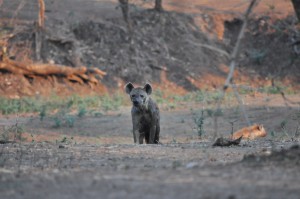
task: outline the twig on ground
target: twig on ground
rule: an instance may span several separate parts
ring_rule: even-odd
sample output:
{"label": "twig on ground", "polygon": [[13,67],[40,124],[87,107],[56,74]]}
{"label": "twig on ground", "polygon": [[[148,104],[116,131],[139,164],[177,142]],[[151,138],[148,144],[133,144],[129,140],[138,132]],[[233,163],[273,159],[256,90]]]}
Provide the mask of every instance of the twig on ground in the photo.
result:
{"label": "twig on ground", "polygon": [[164,71],[168,71],[167,67],[163,66],[151,65],[150,66],[150,67],[156,69]]}
{"label": "twig on ground", "polygon": [[219,146],[223,147],[224,146],[226,147],[234,145],[239,145],[241,141],[243,136],[242,136],[238,138],[233,140],[228,138],[222,138],[222,137],[217,139],[212,146]]}
{"label": "twig on ground", "polygon": [[7,144],[12,143],[16,143],[16,141],[2,140],[0,140],[0,144]]}

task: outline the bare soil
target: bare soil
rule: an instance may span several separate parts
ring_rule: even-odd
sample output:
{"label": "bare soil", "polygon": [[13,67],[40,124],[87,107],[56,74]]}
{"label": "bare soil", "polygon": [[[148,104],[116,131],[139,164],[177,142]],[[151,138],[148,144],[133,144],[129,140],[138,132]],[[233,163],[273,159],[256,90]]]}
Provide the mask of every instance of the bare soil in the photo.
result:
{"label": "bare soil", "polygon": [[[206,111],[204,123],[205,134],[199,140],[193,118],[199,115],[203,107],[202,103],[186,103],[176,104],[171,108],[167,105],[159,104],[161,111],[161,145],[134,145],[131,129],[130,107],[123,107],[119,110],[91,116],[76,117],[73,128],[66,125],[56,128],[53,118],[47,116],[42,122],[37,113],[20,115],[0,116],[0,127],[12,138],[16,135],[22,138],[19,142],[0,145],[0,186],[1,198],[163,198],[299,198],[300,193],[299,118],[300,95],[286,95],[289,100],[284,100],[281,95],[255,94],[242,96],[246,110],[252,123],[263,124],[268,133],[268,137],[255,140],[243,140],[239,146],[227,147],[212,147],[214,127],[214,120]],[[230,0],[222,3],[218,0],[180,1],[165,0],[164,8],[169,12],[158,14],[151,10],[143,9],[153,6],[149,4],[141,4],[137,7],[132,7],[131,17],[135,28],[135,40],[134,50],[128,42],[126,26],[115,1],[66,1],[46,1],[46,21],[49,39],[57,36],[77,41],[81,50],[81,61],[84,65],[97,67],[109,73],[98,86],[92,88],[88,86],[66,81],[63,77],[25,77],[2,72],[0,76],[0,95],[12,98],[27,96],[49,95],[55,93],[64,96],[74,93],[85,95],[105,93],[108,88],[122,88],[125,81],[144,83],[140,78],[146,75],[146,80],[154,83],[154,89],[161,88],[164,92],[180,94],[200,88],[205,89],[215,88],[224,82],[228,70],[227,59],[214,51],[200,47],[194,44],[205,44],[230,52],[241,24],[240,18],[247,5],[246,1]],[[237,84],[256,89],[260,86],[276,86],[278,80],[295,89],[299,88],[299,61],[293,47],[291,38],[300,36],[294,27],[295,21],[290,1],[275,2],[271,0],[263,0],[256,9],[250,22],[243,44],[235,77]],[[20,1],[3,0],[0,9],[0,14],[4,27],[9,29],[12,21],[19,24],[15,30],[16,36],[12,38],[9,50],[12,59],[27,61],[34,58],[32,35],[35,27],[31,24],[36,19],[37,1],[28,1],[20,8]],[[247,125],[234,98],[221,105],[223,112],[218,118],[218,136],[229,136],[232,129],[230,122],[234,122],[233,129],[237,130]],[[43,61],[68,65],[72,65],[70,46],[50,39],[48,43],[48,53]],[[204,110],[215,106],[205,104]]]}
{"label": "bare soil", "polygon": [[[204,122],[205,133],[202,139],[198,138],[193,120],[194,114],[201,112],[201,104],[180,104],[173,110],[167,110],[161,106],[161,145],[134,145],[131,130],[130,107],[124,107],[119,110],[95,117],[89,116],[77,118],[73,127],[64,126],[55,129],[53,119],[46,117],[42,122],[37,115],[18,117],[17,125],[24,129],[22,142],[1,145],[0,161],[1,165],[0,186],[2,197],[7,198],[94,198],[100,196],[106,198],[119,198],[123,197],[136,198],[235,198],[299,198],[299,178],[300,162],[299,137],[295,136],[299,123],[299,96],[289,96],[290,100],[297,103],[283,106],[284,102],[281,96],[245,97],[246,108],[253,123],[264,124],[269,136],[255,140],[243,140],[240,145],[231,147],[212,147],[214,140],[212,136],[214,129],[213,118],[206,116]],[[235,120],[234,131],[246,125],[241,115],[236,114],[236,106],[225,108],[223,114],[218,120],[220,136],[229,136],[231,129],[230,121]],[[11,116],[0,119],[0,124],[7,129],[16,125],[16,117]],[[10,133],[14,134],[14,127]]]}

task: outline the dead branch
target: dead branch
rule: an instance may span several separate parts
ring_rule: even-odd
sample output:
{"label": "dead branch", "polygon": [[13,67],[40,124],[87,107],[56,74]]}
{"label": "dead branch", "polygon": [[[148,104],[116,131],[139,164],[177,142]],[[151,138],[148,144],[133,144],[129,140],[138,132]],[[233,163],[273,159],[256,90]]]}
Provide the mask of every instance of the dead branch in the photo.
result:
{"label": "dead branch", "polygon": [[39,10],[38,21],[36,25],[35,38],[35,48],[36,60],[41,60],[41,54],[43,45],[44,37],[44,30],[45,12],[45,5],[44,0],[38,0],[39,4]]}
{"label": "dead branch", "polygon": [[225,51],[221,49],[210,45],[204,44],[202,44],[196,43],[190,40],[188,40],[190,44],[204,48],[211,49],[209,50],[215,51],[227,57],[228,58],[230,58],[230,55]]}
{"label": "dead branch", "polygon": [[236,139],[225,138],[221,138],[223,137],[217,139],[212,146],[219,146],[223,147],[224,146],[226,147],[234,145],[239,145],[241,141],[243,136],[240,137]]}
{"label": "dead branch", "polygon": [[128,31],[131,35],[132,29],[132,28],[129,16],[129,9],[128,0],[119,0],[120,5],[122,12],[125,23],[126,22],[128,30]]}
{"label": "dead branch", "polygon": [[256,0],[252,0],[244,16],[244,18],[242,26],[237,39],[235,46],[231,55],[230,68],[230,70],[228,74],[227,78],[223,87],[223,90],[226,91],[226,90],[230,84],[232,80],[235,67],[236,63],[236,59],[239,51],[241,40],[243,39],[245,30],[247,25],[249,16],[252,10],[256,3]]}
{"label": "dead branch", "polygon": [[155,10],[159,12],[162,12],[164,10],[162,4],[162,0],[155,0],[155,4],[154,9]]}
{"label": "dead branch", "polygon": [[0,140],[0,144],[7,144],[12,143],[16,143],[16,141],[2,140]]}
{"label": "dead branch", "polygon": [[87,82],[97,84],[98,80],[93,76],[97,75],[101,78],[107,74],[103,71],[97,68],[88,68],[83,66],[81,67],[75,67],[75,68],[67,66],[51,64],[29,64],[8,59],[9,58],[4,58],[2,62],[0,62],[0,70],[3,70],[8,71],[15,74],[20,74],[30,76],[38,75],[39,76],[57,75],[66,77],[67,79],[81,83]]}
{"label": "dead branch", "polygon": [[285,94],[282,90],[283,89],[278,88],[280,89],[280,93],[282,97],[285,102],[286,106],[290,107],[289,106],[289,104],[296,105],[300,105],[300,102],[295,102],[287,98]]}
{"label": "dead branch", "polygon": [[35,32],[35,50],[36,60],[40,61],[41,59],[41,53],[43,41],[43,28],[42,30],[39,26],[39,24],[37,24],[37,30]]}
{"label": "dead branch", "polygon": [[167,67],[163,66],[152,65],[152,63],[150,66],[151,68],[160,70],[164,71],[168,71]]}
{"label": "dead branch", "polygon": [[13,25],[16,18],[16,17],[21,9],[25,6],[26,2],[25,0],[22,0],[19,4],[16,10],[15,11],[13,16],[10,21],[10,24]]}
{"label": "dead branch", "polygon": [[[249,16],[252,10],[256,4],[257,0],[252,0],[247,9],[244,15],[244,18],[243,23],[238,36],[235,46],[231,54],[230,59],[230,66],[229,64],[230,69],[225,82],[221,91],[221,95],[218,100],[216,112],[220,110],[222,100],[224,99],[225,93],[229,86],[233,84],[233,76],[236,63],[236,60],[238,55],[241,42],[242,38],[244,37],[244,33],[247,25]],[[216,137],[218,133],[218,118],[217,114],[214,114],[214,124],[215,128],[214,137]],[[243,103],[242,105],[238,93],[235,93],[238,101],[239,101],[240,105],[240,107],[243,107]],[[246,121],[247,121],[249,127],[251,124],[247,116],[245,113],[244,115]],[[245,112],[246,113],[243,108],[242,110],[244,114]]]}
{"label": "dead branch", "polygon": [[44,0],[38,0],[39,2],[39,9],[38,24],[39,28],[44,28],[45,16],[45,5]]}

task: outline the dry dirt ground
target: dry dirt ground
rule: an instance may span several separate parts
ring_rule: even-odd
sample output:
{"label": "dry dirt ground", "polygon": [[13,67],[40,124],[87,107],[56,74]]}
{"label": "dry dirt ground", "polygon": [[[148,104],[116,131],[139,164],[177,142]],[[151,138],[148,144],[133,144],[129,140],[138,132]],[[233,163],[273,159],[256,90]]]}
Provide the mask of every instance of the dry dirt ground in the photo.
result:
{"label": "dry dirt ground", "polygon": [[[16,122],[16,116],[2,117],[0,123],[5,130],[11,128],[10,134],[14,134],[16,130],[16,124],[23,129],[23,141],[19,143],[1,144],[0,149],[0,186],[2,198],[146,198],[295,198],[299,198],[300,190],[300,158],[299,137],[295,136],[299,123],[299,96],[287,96],[296,104],[288,103],[285,107],[285,102],[280,95],[263,96],[255,97],[244,97],[247,111],[252,122],[264,124],[269,136],[255,140],[244,140],[239,146],[229,147],[212,147],[213,139],[212,135],[214,127],[213,118],[206,116],[204,122],[205,135],[202,139],[198,139],[194,126],[193,118],[201,109],[201,104],[180,104],[170,111],[161,105],[161,145],[138,145],[132,144],[133,140],[131,132],[130,107],[124,107],[119,110],[102,115],[77,118],[73,127],[63,127],[55,128],[52,118],[45,118],[42,122],[37,115],[28,116],[20,116]],[[231,130],[230,121],[235,121],[234,130],[242,127],[246,124],[236,107],[231,101],[226,109],[224,106],[223,115],[218,118],[219,132],[222,136],[228,136]]]}
{"label": "dry dirt ground", "polygon": [[[46,117],[42,122],[37,114],[0,116],[0,125],[4,132],[21,137],[23,142],[0,144],[0,198],[147,198],[279,198],[300,198],[300,163],[299,134],[300,102],[299,94],[286,96],[291,101],[285,100],[279,95],[259,95],[242,97],[251,122],[263,124],[268,133],[267,137],[251,141],[245,139],[239,146],[229,147],[212,147],[214,127],[214,119],[209,116],[209,112],[205,112],[204,128],[205,133],[202,139],[198,139],[193,118],[199,116],[203,105],[199,103],[167,105],[161,104],[161,145],[134,145],[131,130],[130,107],[123,107],[119,110],[97,115],[76,118],[73,127],[63,126],[55,129],[53,118]],[[290,1],[263,0],[254,13],[260,15],[250,25],[245,45],[249,52],[243,51],[240,62],[242,66],[252,65],[247,76],[237,75],[246,81],[248,86],[258,85],[262,77],[276,77],[283,74],[286,79],[294,79],[293,84],[299,88],[299,69],[293,60],[288,31],[273,31],[282,25],[273,22],[292,14]],[[162,52],[160,61],[168,63],[169,71],[161,74],[161,84],[155,83],[155,89],[159,84],[166,93],[168,89],[189,88],[197,87],[195,80],[200,80],[201,85],[215,86],[223,80],[229,69],[220,64],[218,73],[209,73],[217,71],[211,63],[216,63],[215,54],[205,50],[183,45],[176,46],[172,40],[168,45],[174,45],[167,60]],[[103,29],[112,35],[123,35],[109,26],[117,25],[116,30],[125,28],[119,11],[115,9],[117,1],[91,1],[73,0],[71,1],[47,1],[46,22],[65,27],[61,21],[77,23],[77,27],[81,26],[92,29],[81,28],[78,35],[84,37],[87,30],[94,33]],[[225,32],[225,24],[233,30],[238,30],[240,21],[231,21],[237,12],[241,14],[247,5],[246,1],[231,0],[220,5],[220,0],[200,1],[176,1],[166,0],[165,8],[179,12],[192,13],[196,18],[195,22],[205,34],[194,34],[198,42],[203,42],[213,31],[223,42],[230,44],[223,49],[230,51],[236,31]],[[49,76],[50,81],[35,76],[33,83],[26,78],[3,73],[0,86],[3,95],[11,91],[11,97],[15,98],[25,95],[39,95],[36,90],[55,90],[58,94],[65,95],[76,92],[89,93],[88,86],[78,88],[75,84],[56,81]],[[223,136],[229,136],[231,129],[230,122],[234,121],[234,131],[246,125],[234,97],[222,105],[223,114],[218,118],[218,133]],[[30,20],[35,19],[36,3],[25,3],[26,13],[17,9],[21,1],[4,0],[0,7],[11,6],[17,16]],[[91,46],[105,54],[110,45],[100,48],[101,41],[87,40],[82,43],[86,62],[100,56],[89,57]],[[189,23],[183,25],[177,23],[176,19],[191,21],[189,17],[172,13],[166,15],[165,20],[181,28],[196,28]],[[99,65],[110,74],[120,72],[114,62],[122,62],[123,60],[99,60],[110,65]],[[56,43],[53,48],[58,55],[66,53],[66,47]],[[153,22],[136,14],[136,18],[147,24]],[[9,15],[9,9],[1,9],[1,16]],[[271,18],[258,18],[262,14],[268,13]],[[179,79],[186,80],[190,85],[180,84]],[[213,27],[208,27],[210,19],[216,23]],[[200,57],[202,65],[193,65]],[[156,19],[155,14],[149,12],[150,19]],[[93,22],[81,24],[79,22],[86,19]],[[176,26],[170,26],[172,31],[176,35]],[[113,55],[122,56],[124,52],[119,51]],[[204,109],[212,109],[213,105],[205,105]],[[269,53],[270,56],[258,56],[262,53]],[[56,56],[58,62],[65,58]],[[130,77],[125,75],[120,79],[125,80]],[[119,79],[115,79],[113,83],[118,85]],[[95,34],[93,39],[102,38]],[[195,51],[194,57],[188,57]],[[68,88],[63,90],[60,85]],[[175,59],[178,54],[180,59]],[[108,25],[106,19],[110,19]],[[260,28],[260,32],[255,31]]]}

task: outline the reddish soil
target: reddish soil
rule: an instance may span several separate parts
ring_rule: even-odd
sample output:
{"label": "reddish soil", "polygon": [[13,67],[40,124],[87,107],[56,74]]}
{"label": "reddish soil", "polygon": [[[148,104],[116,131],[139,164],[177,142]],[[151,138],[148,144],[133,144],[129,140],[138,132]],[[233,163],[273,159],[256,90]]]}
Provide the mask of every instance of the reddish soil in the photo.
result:
{"label": "reddish soil", "polygon": [[[168,89],[182,89],[188,91],[215,88],[223,83],[228,71],[228,59],[216,51],[200,46],[205,45],[231,53],[241,24],[241,15],[247,7],[247,1],[232,0],[221,4],[217,1],[195,1],[182,3],[182,1],[164,1],[164,7],[168,11],[160,14],[140,7],[150,8],[152,4],[136,2],[137,7],[132,6],[130,12],[132,23],[134,27],[134,45],[129,42],[126,28],[116,1],[86,1],[77,0],[72,2],[46,1],[46,41],[44,45],[44,53],[42,61],[46,63],[54,63],[74,66],[72,50],[68,41],[77,42],[78,58],[83,65],[98,67],[108,73],[98,86],[90,87],[84,85],[82,89],[75,84],[70,84],[58,79],[53,86],[54,77],[19,77],[15,78],[6,73],[0,74],[0,79],[3,84],[0,90],[0,95],[11,97],[46,95],[55,93],[62,95],[74,92],[78,94],[97,94],[101,92],[105,92],[104,87],[113,88],[123,88],[124,82],[130,81],[136,83],[152,82],[162,87],[169,81],[173,84]],[[273,85],[277,82],[282,82],[286,85],[299,89],[299,61],[295,50],[297,46],[292,45],[300,36],[295,25],[296,20],[290,1],[275,2],[270,0],[264,0],[259,3],[251,17],[242,45],[234,80],[239,84],[258,87],[264,85]],[[8,41],[8,53],[11,58],[24,62],[35,58],[34,37],[35,27],[31,24],[38,18],[34,11],[38,9],[37,2],[32,0],[23,4],[18,1],[3,1],[0,10],[2,25],[7,32],[12,31],[14,36]],[[168,69],[165,73],[161,68]],[[68,6],[68,11],[63,10]]]}

